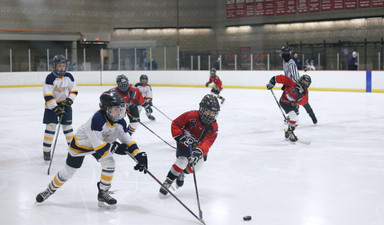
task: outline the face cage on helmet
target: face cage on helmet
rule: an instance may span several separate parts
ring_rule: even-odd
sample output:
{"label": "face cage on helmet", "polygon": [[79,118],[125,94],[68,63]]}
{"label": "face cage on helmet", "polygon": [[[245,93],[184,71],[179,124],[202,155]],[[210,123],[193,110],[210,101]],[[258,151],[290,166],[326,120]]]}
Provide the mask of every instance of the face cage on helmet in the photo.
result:
{"label": "face cage on helmet", "polygon": [[[215,116],[205,115],[204,112],[210,109],[208,109],[204,107],[200,107],[199,112],[199,117],[202,123],[207,124],[209,124],[215,121],[218,115],[218,112],[215,112]],[[211,110],[210,110],[210,111],[214,112]]]}
{"label": "face cage on helmet", "polygon": [[310,82],[306,81],[305,79],[301,79],[300,82],[299,82],[303,89],[308,89],[310,85]]}
{"label": "face cage on helmet", "polygon": [[[121,104],[120,106],[108,106],[106,110],[106,114],[108,118],[114,122],[116,122],[124,118],[126,109],[125,104]],[[120,113],[118,115],[114,116],[111,114],[112,108],[120,108]]]}
{"label": "face cage on helmet", "polygon": [[[53,66],[54,66],[54,69],[55,73],[61,77],[65,75],[66,74],[67,64],[66,62],[55,62]],[[64,64],[65,66],[65,70],[63,71],[58,71],[57,69],[57,65],[58,65],[60,64]]]}
{"label": "face cage on helmet", "polygon": [[125,81],[122,81],[118,83],[118,89],[123,92],[127,92],[129,88],[129,83]]}

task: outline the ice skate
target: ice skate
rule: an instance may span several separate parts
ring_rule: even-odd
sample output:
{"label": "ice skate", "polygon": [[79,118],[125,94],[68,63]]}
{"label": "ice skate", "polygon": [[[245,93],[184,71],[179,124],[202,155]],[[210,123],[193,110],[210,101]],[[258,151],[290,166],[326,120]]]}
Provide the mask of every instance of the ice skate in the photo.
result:
{"label": "ice skate", "polygon": [[154,121],[155,119],[155,117],[149,114],[147,116],[149,120]]}
{"label": "ice skate", "polygon": [[[172,180],[167,177],[168,178],[164,181],[163,186],[167,188],[169,191],[169,189],[171,186],[173,182]],[[159,191],[160,193],[160,197],[163,197],[167,195],[168,193],[168,191],[162,187],[161,187]]]}
{"label": "ice skate", "polygon": [[117,200],[113,198],[110,194],[108,190],[105,191],[100,189],[100,182],[98,182],[97,185],[99,191],[98,194],[98,206],[102,208],[113,209],[117,208],[116,207]]}
{"label": "ice skate", "polygon": [[296,142],[298,139],[296,135],[295,135],[293,131],[295,129],[290,127],[289,126],[288,130],[285,131],[285,138],[291,142]]}
{"label": "ice skate", "polygon": [[289,136],[288,130],[284,130],[285,132],[285,138],[286,140],[290,137]]}
{"label": "ice skate", "polygon": [[56,191],[51,190],[49,187],[47,189],[40,193],[36,196],[36,202],[38,203],[42,203],[44,201]]}
{"label": "ice skate", "polygon": [[310,116],[313,122],[313,124],[317,124],[317,122],[318,122],[316,117],[313,113],[311,114],[310,115]]}
{"label": "ice skate", "polygon": [[43,155],[44,161],[49,162],[51,160],[51,156],[50,152],[45,152],[44,150]]}
{"label": "ice skate", "polygon": [[181,172],[179,176],[177,178],[176,183],[176,187],[178,188],[182,187],[184,183],[184,179],[185,175],[184,172]]}

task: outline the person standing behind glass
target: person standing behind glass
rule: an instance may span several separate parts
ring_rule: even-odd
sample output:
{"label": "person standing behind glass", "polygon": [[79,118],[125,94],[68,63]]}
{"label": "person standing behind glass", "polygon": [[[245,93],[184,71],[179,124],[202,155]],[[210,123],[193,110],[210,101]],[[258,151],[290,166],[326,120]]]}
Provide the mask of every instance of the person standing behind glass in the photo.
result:
{"label": "person standing behind glass", "polygon": [[359,65],[357,59],[357,53],[354,51],[350,57],[349,55],[348,62],[348,70],[357,70]]}
{"label": "person standing behind glass", "polygon": [[294,53],[293,59],[298,69],[298,70],[302,70],[302,63],[298,56],[298,53]]}

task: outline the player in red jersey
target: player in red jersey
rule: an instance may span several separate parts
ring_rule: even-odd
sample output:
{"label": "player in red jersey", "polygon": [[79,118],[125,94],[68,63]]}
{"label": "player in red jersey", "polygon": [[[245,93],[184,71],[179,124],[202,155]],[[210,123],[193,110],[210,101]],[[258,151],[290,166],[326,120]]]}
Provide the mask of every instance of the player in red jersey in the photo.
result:
{"label": "player in red jersey", "polygon": [[152,109],[151,109],[149,104],[148,103],[143,97],[138,88],[135,87],[130,84],[128,79],[125,75],[121,74],[122,75],[118,75],[116,79],[117,87],[110,89],[116,92],[123,98],[126,103],[126,110],[130,123],[128,127],[128,130],[131,135],[134,133],[138,126],[140,121],[140,116],[138,108],[138,105],[141,105],[148,113],[152,113]]}
{"label": "player in red jersey", "polygon": [[[172,136],[177,141],[176,160],[172,166],[163,184],[168,189],[176,179],[177,188],[183,186],[184,182],[184,174],[188,174],[193,172],[191,165],[197,169],[201,168],[203,164],[207,159],[207,155],[211,146],[212,146],[216,139],[218,130],[218,125],[216,121],[216,118],[220,110],[220,104],[215,96],[208,94],[201,100],[199,110],[191,111],[183,113],[172,122],[171,128]],[[159,192],[165,196],[168,192],[162,187]]]}
{"label": "player in red jersey", "polygon": [[279,102],[281,106],[284,110],[287,115],[289,120],[288,123],[288,128],[285,132],[285,138],[292,142],[296,142],[298,139],[293,131],[294,131],[297,125],[299,110],[298,112],[299,106],[308,103],[308,90],[307,90],[311,83],[311,78],[307,75],[302,75],[299,79],[298,84],[288,77],[283,75],[279,75],[271,78],[268,84],[266,85],[268,90],[270,90],[275,86],[276,82],[285,85],[285,87]]}
{"label": "player in red jersey", "polygon": [[216,69],[214,68],[212,68],[210,72],[210,76],[209,80],[206,84],[206,87],[208,87],[210,83],[213,83],[213,86],[211,90],[211,94],[215,96],[221,100],[221,104],[223,104],[225,100],[226,99],[219,95],[223,88],[222,83],[222,82],[218,76],[216,74]]}
{"label": "player in red jersey", "polygon": [[[292,57],[292,49],[286,46],[283,46],[281,50],[281,56],[283,59],[283,66],[284,74],[295,82],[297,82],[300,77],[297,65]],[[306,104],[301,104],[311,118],[313,122],[313,124],[317,124],[317,119],[311,106],[308,102],[308,101],[304,103]],[[283,85],[282,90],[284,90],[284,86]]]}

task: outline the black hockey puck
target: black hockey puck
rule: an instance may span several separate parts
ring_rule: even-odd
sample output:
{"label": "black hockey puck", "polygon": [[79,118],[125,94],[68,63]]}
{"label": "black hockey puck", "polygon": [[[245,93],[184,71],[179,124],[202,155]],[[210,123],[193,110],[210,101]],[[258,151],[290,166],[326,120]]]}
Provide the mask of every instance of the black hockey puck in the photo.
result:
{"label": "black hockey puck", "polygon": [[245,221],[249,221],[253,218],[250,216],[244,216],[243,219]]}

